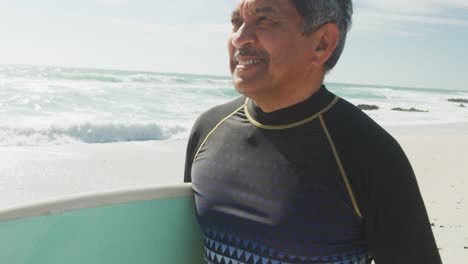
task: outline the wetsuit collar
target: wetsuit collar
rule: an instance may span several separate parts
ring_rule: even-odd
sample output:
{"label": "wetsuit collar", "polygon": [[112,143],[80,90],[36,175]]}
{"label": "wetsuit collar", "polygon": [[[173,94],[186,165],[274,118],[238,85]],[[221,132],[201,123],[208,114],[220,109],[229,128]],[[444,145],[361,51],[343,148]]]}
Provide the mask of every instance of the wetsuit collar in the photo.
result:
{"label": "wetsuit collar", "polygon": [[334,94],[328,91],[324,85],[318,91],[307,99],[297,104],[269,113],[263,112],[251,99],[247,99],[246,112],[251,122],[260,124],[263,126],[272,126],[293,127],[292,124],[308,120],[331,107],[331,105],[335,103],[337,98]]}

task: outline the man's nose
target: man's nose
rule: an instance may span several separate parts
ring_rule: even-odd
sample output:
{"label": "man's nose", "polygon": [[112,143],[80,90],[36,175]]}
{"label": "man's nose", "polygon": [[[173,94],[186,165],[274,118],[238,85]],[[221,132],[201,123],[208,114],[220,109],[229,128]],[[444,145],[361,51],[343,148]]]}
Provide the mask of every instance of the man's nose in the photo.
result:
{"label": "man's nose", "polygon": [[233,33],[233,36],[231,41],[234,47],[236,48],[240,48],[245,46],[246,45],[251,44],[249,45],[255,44],[256,40],[257,42],[257,37],[252,27],[249,27],[244,23],[237,31]]}

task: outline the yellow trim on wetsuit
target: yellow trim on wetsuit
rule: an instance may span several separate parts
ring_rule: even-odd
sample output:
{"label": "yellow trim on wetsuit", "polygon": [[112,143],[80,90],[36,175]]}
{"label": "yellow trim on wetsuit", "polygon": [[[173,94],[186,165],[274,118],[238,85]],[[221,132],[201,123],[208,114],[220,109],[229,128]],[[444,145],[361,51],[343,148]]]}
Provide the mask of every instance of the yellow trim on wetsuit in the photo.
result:
{"label": "yellow trim on wetsuit", "polygon": [[285,125],[276,125],[278,126],[270,125],[265,125],[260,123],[253,118],[248,111],[247,103],[248,103],[249,98],[247,98],[245,103],[244,106],[244,110],[247,117],[250,122],[254,125],[260,128],[271,130],[280,130],[287,129],[299,126],[309,122],[315,119],[320,115],[328,110],[335,105],[339,98],[337,95],[332,102],[327,106],[317,113],[312,116],[307,118],[300,121]]}
{"label": "yellow trim on wetsuit", "polygon": [[350,184],[346,173],[340,159],[334,143],[329,132],[325,122],[323,118],[322,114],[319,115],[320,122],[328,140],[331,147],[336,160],[342,176],[352,203],[356,213],[362,221],[362,215],[356,200]]}
{"label": "yellow trim on wetsuit", "polygon": [[216,129],[225,121],[232,116],[246,105],[244,104],[238,108],[233,112],[221,120],[207,135],[204,140],[201,144],[196,153],[192,162],[193,163],[196,159],[202,147],[203,147],[207,140]]}

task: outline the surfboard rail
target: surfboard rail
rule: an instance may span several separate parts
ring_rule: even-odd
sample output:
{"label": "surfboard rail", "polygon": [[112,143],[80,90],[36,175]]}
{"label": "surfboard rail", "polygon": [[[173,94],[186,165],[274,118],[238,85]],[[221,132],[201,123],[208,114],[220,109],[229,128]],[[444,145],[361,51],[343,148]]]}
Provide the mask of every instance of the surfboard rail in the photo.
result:
{"label": "surfboard rail", "polygon": [[37,216],[54,214],[83,209],[104,206],[149,200],[182,197],[188,197],[192,195],[191,183],[184,183],[180,184],[144,186],[131,187],[102,191],[86,192],[46,199],[40,201],[25,203],[5,208],[0,208],[0,222],[9,221],[24,218],[36,217]]}

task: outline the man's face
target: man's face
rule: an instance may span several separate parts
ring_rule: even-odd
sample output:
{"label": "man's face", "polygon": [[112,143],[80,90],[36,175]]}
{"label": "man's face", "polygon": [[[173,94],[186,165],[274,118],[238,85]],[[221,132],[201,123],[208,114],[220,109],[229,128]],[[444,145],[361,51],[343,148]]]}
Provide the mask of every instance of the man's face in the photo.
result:
{"label": "man's face", "polygon": [[228,44],[230,57],[230,67],[233,78],[234,85],[239,92],[249,96],[260,96],[273,93],[286,87],[293,87],[295,83],[300,82],[309,70],[309,56],[311,47],[310,37],[303,34],[303,20],[290,0],[240,0],[238,7],[234,10],[232,16],[233,32]]}

